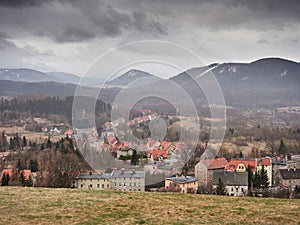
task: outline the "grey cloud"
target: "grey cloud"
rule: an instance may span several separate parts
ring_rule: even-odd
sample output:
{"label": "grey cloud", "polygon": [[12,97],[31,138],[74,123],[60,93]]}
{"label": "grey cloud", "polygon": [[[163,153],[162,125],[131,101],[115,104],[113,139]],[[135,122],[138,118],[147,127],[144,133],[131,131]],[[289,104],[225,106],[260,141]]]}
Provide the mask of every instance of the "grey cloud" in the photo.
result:
{"label": "grey cloud", "polygon": [[147,17],[146,14],[139,12],[133,12],[132,16],[133,20],[133,26],[140,31],[145,31],[162,34],[167,34],[167,30],[166,28],[162,26],[162,24],[157,21],[152,20]]}
{"label": "grey cloud", "polygon": [[43,1],[37,0],[1,0],[0,2],[0,6],[15,8],[21,8],[35,6],[43,4]]}
{"label": "grey cloud", "polygon": [[55,41],[60,42],[80,42],[92,39],[96,37],[96,35],[90,31],[84,29],[79,27],[68,27],[61,33],[60,33],[54,37]]}
{"label": "grey cloud", "polygon": [[263,38],[261,39],[260,39],[256,42],[259,44],[268,44],[269,42],[269,41]]}

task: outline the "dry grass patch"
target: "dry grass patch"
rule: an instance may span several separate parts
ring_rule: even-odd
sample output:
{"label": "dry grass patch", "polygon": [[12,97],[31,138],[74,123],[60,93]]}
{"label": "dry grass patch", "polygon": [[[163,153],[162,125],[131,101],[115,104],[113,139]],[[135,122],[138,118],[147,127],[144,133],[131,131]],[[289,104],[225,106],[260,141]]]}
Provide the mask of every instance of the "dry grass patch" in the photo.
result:
{"label": "dry grass patch", "polygon": [[172,225],[187,224],[299,224],[300,204],[300,200],[277,199],[267,198],[253,198],[247,197],[243,198],[222,196],[194,195],[190,195],[163,193],[128,193],[108,191],[95,191],[72,189],[59,189],[8,187],[0,187],[0,224],[11,224],[12,220],[14,224],[154,224],[168,224]]}

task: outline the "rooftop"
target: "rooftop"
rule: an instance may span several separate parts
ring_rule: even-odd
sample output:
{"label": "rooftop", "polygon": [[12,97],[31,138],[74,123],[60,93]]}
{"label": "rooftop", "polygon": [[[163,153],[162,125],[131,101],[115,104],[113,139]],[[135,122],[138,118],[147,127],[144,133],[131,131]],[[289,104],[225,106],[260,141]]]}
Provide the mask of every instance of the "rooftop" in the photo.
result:
{"label": "rooftop", "polygon": [[220,178],[224,185],[228,185],[233,186],[231,185],[240,186],[247,186],[248,184],[248,172],[241,172],[231,171],[227,171],[216,170],[213,174],[213,178],[212,183],[213,185],[217,185],[219,181]]}
{"label": "rooftop", "polygon": [[180,177],[176,177],[166,178],[166,180],[169,180],[176,183],[181,184],[189,183],[198,181],[198,179],[194,177],[190,176],[178,176]]}
{"label": "rooftop", "polygon": [[300,179],[300,169],[296,169],[296,168],[294,169],[281,169],[279,170],[281,175],[284,180],[291,179]]}

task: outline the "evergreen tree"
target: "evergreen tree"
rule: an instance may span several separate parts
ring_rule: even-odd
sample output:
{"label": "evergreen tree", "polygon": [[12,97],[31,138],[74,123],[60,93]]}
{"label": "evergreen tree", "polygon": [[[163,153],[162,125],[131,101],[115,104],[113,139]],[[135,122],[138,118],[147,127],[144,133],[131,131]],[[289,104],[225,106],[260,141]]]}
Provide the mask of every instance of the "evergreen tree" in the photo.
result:
{"label": "evergreen tree", "polygon": [[37,172],[38,170],[38,163],[36,159],[34,160],[31,159],[29,163],[29,169],[33,172]]}
{"label": "evergreen tree", "polygon": [[22,145],[22,147],[26,147],[27,145],[27,141],[25,136],[23,136]]}
{"label": "evergreen tree", "polygon": [[278,150],[278,153],[284,155],[285,155],[285,145],[282,139],[281,138],[280,143]]}
{"label": "evergreen tree", "polygon": [[253,184],[253,174],[252,169],[250,165],[249,164],[247,168],[248,176],[248,188],[251,188]]}
{"label": "evergreen tree", "polygon": [[267,188],[269,185],[269,181],[267,172],[264,167],[263,165],[262,168],[260,172],[260,186],[263,188]]}
{"label": "evergreen tree", "polygon": [[222,181],[220,177],[218,180],[218,184],[216,190],[216,194],[219,195],[225,195],[225,186]]}
{"label": "evergreen tree", "polygon": [[21,163],[20,159],[18,159],[17,166],[15,167],[19,170],[17,171],[21,171],[23,169]]}
{"label": "evergreen tree", "polygon": [[52,147],[52,143],[49,137],[47,141],[46,147],[51,149]]}
{"label": "evergreen tree", "polygon": [[22,186],[25,186],[26,182],[25,184],[25,178],[24,173],[22,170],[20,173],[20,179],[19,179],[21,183]]}
{"label": "evergreen tree", "polygon": [[139,158],[136,150],[134,148],[131,158],[131,165],[137,165],[139,161]]}
{"label": "evergreen tree", "polygon": [[239,156],[239,158],[244,158],[242,151],[240,151]]}
{"label": "evergreen tree", "polygon": [[257,171],[255,171],[253,179],[253,186],[254,188],[258,188],[260,184],[260,180],[259,175]]}
{"label": "evergreen tree", "polygon": [[1,180],[1,186],[8,186],[10,178],[9,175],[10,174],[4,173]]}
{"label": "evergreen tree", "polygon": [[26,186],[31,187],[33,185],[33,181],[31,176],[30,175],[26,183]]}

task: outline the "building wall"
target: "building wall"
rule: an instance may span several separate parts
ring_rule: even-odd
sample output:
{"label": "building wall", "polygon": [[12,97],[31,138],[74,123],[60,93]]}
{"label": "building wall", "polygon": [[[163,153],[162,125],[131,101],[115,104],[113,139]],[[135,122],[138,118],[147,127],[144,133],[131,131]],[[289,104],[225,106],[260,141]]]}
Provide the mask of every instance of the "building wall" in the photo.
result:
{"label": "building wall", "polygon": [[[227,185],[225,185],[225,190],[227,195],[228,194],[230,196],[243,196],[247,195],[248,190],[248,186],[247,185],[243,186]],[[217,187],[217,185],[213,185],[213,189],[216,189]]]}
{"label": "building wall", "polygon": [[122,191],[145,191],[145,178],[141,178],[127,177],[126,178],[120,177],[114,177],[116,178],[112,178],[112,189]]}
{"label": "building wall", "polygon": [[294,187],[298,185],[299,187],[300,183],[300,179],[292,179],[290,180],[282,180],[282,185],[284,185],[288,187],[292,187],[292,189],[296,188]]}
{"label": "building wall", "polygon": [[181,189],[181,193],[188,193],[189,188],[190,189],[193,189],[193,193],[196,193],[198,189],[198,181],[187,183],[182,184],[174,182],[170,180],[165,180],[165,188],[168,188],[173,186],[177,186]]}
{"label": "building wall", "polygon": [[89,189],[106,190],[111,189],[111,183],[110,179],[98,179],[94,178],[92,179],[78,179],[77,182],[77,187],[80,189]]}

